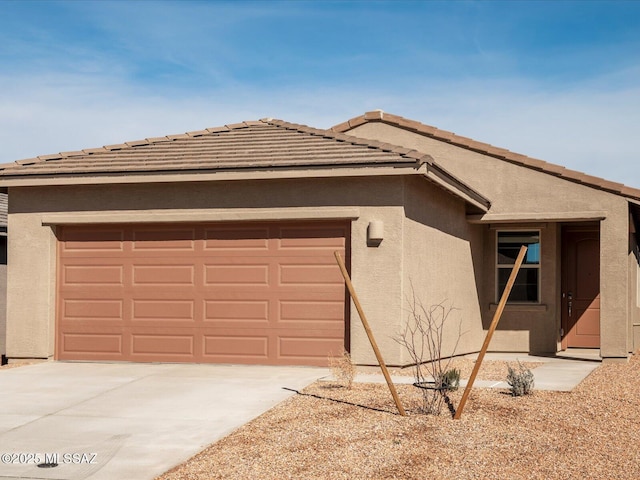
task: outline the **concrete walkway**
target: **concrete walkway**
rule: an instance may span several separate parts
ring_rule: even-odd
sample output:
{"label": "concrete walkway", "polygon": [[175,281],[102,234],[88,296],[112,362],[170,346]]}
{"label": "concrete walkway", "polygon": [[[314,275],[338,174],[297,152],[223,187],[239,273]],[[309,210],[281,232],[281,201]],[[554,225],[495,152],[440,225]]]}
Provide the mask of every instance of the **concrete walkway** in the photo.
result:
{"label": "concrete walkway", "polygon": [[[105,480],[121,479],[134,480],[153,479],[282,401],[294,393],[282,387],[299,390],[328,373],[325,368],[167,364],[85,363],[47,362],[10,369],[0,370],[0,480],[18,479]],[[58,466],[53,468],[38,468],[34,463],[54,460],[56,455]]]}
{"label": "concrete walkway", "polygon": [[[185,460],[293,394],[291,390],[299,390],[320,378],[328,378],[329,370],[320,368],[169,364],[85,363],[49,362],[0,371],[0,480],[35,479],[77,480],[152,479]],[[509,361],[539,361],[545,364],[534,370],[536,390],[570,391],[599,365],[599,361],[506,354],[488,354],[485,359]],[[508,388],[505,382],[476,381],[475,386],[489,388]],[[382,375],[358,375],[357,381],[384,382]],[[53,468],[38,468],[34,463],[55,460],[58,466]],[[394,376],[394,383],[412,383],[414,378],[407,376]]]}
{"label": "concrete walkway", "polygon": [[[552,357],[523,354],[499,353],[487,353],[484,360],[491,360],[509,362],[518,360],[522,362],[542,362],[543,365],[533,369],[535,385],[534,389],[538,390],[561,391],[571,391],[594,370],[601,365],[599,357],[579,351],[574,357],[556,356]],[[509,387],[506,381],[498,381],[476,380],[473,388],[493,388],[508,389]],[[355,381],[365,383],[385,383],[384,377],[380,374],[373,374],[367,373],[357,375]],[[394,384],[411,384],[415,381],[412,376],[395,375],[391,378]],[[466,386],[468,380],[462,379],[460,383],[462,387]],[[466,358],[476,359],[478,355],[470,355]]]}

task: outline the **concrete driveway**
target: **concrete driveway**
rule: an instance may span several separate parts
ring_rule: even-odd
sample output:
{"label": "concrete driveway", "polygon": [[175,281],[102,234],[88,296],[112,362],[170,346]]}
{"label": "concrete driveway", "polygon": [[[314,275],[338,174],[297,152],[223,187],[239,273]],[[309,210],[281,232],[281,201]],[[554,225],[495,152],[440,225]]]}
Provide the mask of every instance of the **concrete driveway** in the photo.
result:
{"label": "concrete driveway", "polygon": [[[187,459],[208,445],[266,411],[293,393],[282,388],[300,389],[329,372],[323,368],[213,365],[99,363],[71,363],[49,362],[0,371],[0,480],[15,479],[55,479],[76,480],[151,479]],[[35,463],[58,462],[57,468],[38,468]]]}

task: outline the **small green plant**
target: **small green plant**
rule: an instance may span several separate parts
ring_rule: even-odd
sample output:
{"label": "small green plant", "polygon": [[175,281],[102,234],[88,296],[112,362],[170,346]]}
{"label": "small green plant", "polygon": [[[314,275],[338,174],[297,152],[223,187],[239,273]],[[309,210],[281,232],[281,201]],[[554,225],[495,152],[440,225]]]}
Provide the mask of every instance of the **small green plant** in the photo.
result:
{"label": "small green plant", "polygon": [[334,357],[332,352],[329,353],[328,362],[333,375],[337,381],[341,383],[345,388],[351,389],[357,370],[353,362],[349,353],[344,349],[342,353],[339,357]]}
{"label": "small green plant", "polygon": [[526,368],[518,361],[519,368],[517,370],[508,365],[508,374],[506,380],[510,387],[512,396],[521,396],[531,394],[534,386],[534,376],[530,369]]}
{"label": "small green plant", "polygon": [[439,384],[443,391],[455,391],[459,388],[460,380],[460,370],[456,368],[453,368],[446,371],[440,378]]}

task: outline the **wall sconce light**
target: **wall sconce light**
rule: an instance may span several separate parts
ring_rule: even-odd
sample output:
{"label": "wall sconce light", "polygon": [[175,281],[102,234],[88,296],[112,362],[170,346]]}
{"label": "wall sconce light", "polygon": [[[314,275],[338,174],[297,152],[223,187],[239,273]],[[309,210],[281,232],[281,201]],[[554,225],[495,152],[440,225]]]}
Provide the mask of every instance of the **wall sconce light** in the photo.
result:
{"label": "wall sconce light", "polygon": [[376,247],[380,245],[384,237],[384,224],[382,220],[374,220],[369,223],[367,231],[367,245],[371,247]]}

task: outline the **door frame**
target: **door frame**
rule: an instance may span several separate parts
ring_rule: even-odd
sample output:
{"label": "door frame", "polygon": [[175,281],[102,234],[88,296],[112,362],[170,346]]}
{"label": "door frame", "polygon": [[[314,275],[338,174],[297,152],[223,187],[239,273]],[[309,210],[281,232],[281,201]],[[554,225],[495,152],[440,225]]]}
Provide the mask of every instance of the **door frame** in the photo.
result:
{"label": "door frame", "polygon": [[[568,309],[566,294],[568,290],[568,267],[567,263],[569,259],[567,254],[568,242],[565,235],[580,233],[590,234],[597,233],[599,244],[599,254],[601,250],[600,231],[600,223],[590,222],[589,223],[569,224],[562,224],[560,230],[560,307],[560,324],[561,330],[560,334],[561,342],[561,350],[567,350],[568,346],[567,337],[569,326],[568,317],[567,313]],[[602,285],[600,276],[598,282],[600,293]],[[600,316],[600,326],[601,324],[601,314]]]}

